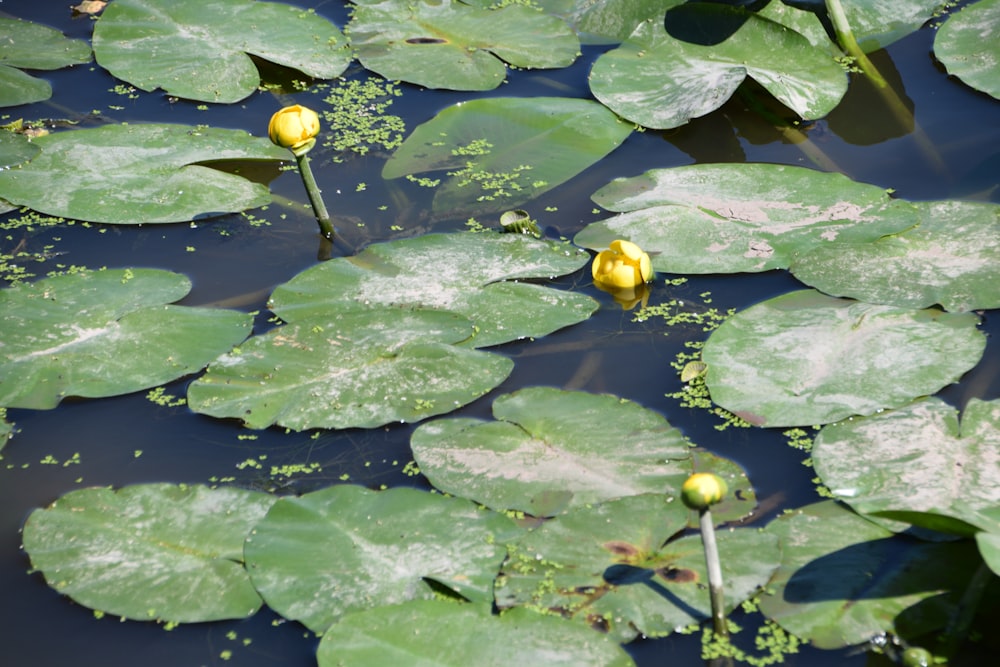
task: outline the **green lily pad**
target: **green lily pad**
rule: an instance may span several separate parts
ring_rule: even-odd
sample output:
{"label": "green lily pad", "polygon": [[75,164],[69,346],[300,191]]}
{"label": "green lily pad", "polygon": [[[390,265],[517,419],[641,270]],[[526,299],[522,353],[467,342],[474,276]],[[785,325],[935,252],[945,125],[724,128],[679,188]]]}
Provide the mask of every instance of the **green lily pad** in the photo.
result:
{"label": "green lily pad", "polygon": [[204,375],[188,386],[188,406],[196,412],[213,416],[242,419],[249,428],[261,429],[275,424],[291,429],[373,427],[393,422],[413,422],[457,409],[498,386],[510,374],[514,363],[507,357],[453,345],[472,335],[472,323],[455,313],[384,307],[332,314],[325,318],[286,325],[252,338],[237,349],[215,360]]}
{"label": "green lily pad", "polygon": [[804,507],[771,522],[765,531],[781,539],[781,564],[760,601],[760,610],[790,632],[824,650],[865,643],[874,636],[885,631],[909,640],[945,626],[979,559],[972,541],[945,543],[922,542],[899,536],[866,520],[834,502],[826,501]]}
{"label": "green lily pad", "polygon": [[250,0],[116,0],[106,8],[94,29],[93,44],[97,62],[117,77],[144,91],[160,88],[171,95],[199,101],[231,103],[244,99],[256,91],[260,83],[259,73],[250,55],[298,70],[311,77],[332,78],[342,73],[352,59],[345,38],[336,26],[314,12],[285,4]]}
{"label": "green lily pad", "polygon": [[[699,534],[666,541],[686,526],[689,510],[676,498],[648,494],[618,499],[586,508],[575,509],[548,521],[511,546],[495,588],[496,602],[501,609],[519,606],[556,613],[601,630],[620,641],[628,641],[640,634],[661,637],[689,624],[702,621],[711,615],[703,548]],[[755,529],[737,529],[718,532],[717,538],[725,587],[726,608],[731,609],[765,585],[780,559],[776,538]]]}
{"label": "green lily pad", "polygon": [[18,19],[0,17],[0,43],[4,44],[0,58],[0,107],[14,106],[42,101],[51,97],[52,89],[47,81],[30,76],[18,68],[37,70],[53,70],[76,64],[86,63],[91,60],[91,49],[84,41],[66,38],[61,32],[43,25]]}
{"label": "green lily pad", "polygon": [[960,377],[979,362],[985,347],[985,337],[976,327],[979,319],[971,313],[951,314],[935,310],[912,310],[833,298],[809,289],[775,297],[734,315],[713,332],[704,346],[702,359],[708,366],[706,382],[714,402],[752,423],[763,426],[804,426],[830,423],[854,415],[869,415],[884,409],[900,407],[918,397],[932,394]]}
{"label": "green lily pad", "polygon": [[825,426],[814,439],[813,459],[817,473],[834,495],[864,514],[887,510],[934,511],[941,513],[957,503],[965,510],[985,509],[1000,503],[1000,400],[987,402],[972,398],[967,405],[960,425],[957,410],[936,398],[928,398],[895,410]]}
{"label": "green lily pad", "polygon": [[0,172],[0,197],[49,215],[114,224],[140,224],[187,221],[198,217],[240,211],[261,206],[271,202],[267,186],[199,164],[219,160],[287,160],[290,154],[263,138],[251,137],[244,131],[163,124],[131,125],[124,124],[55,133],[33,140],[43,151],[29,162],[18,168]]}
{"label": "green lily pad", "polygon": [[26,162],[34,157],[40,152],[40,148],[23,135],[0,129],[0,169],[2,169]]}
{"label": "green lily pad", "polygon": [[666,26],[659,20],[642,22],[621,46],[596,59],[590,74],[590,90],[597,99],[623,117],[649,128],[664,129],[677,127],[720,108],[748,77],[756,81],[782,103],[803,118],[812,119],[824,117],[839,103],[847,89],[847,75],[826,50],[813,46],[805,36],[769,19],[741,8],[713,3],[688,3],[666,12]]}
{"label": "green lily pad", "polygon": [[547,667],[591,665],[606,667],[629,667],[635,664],[622,647],[606,636],[556,617],[543,615],[523,609],[514,609],[496,617],[483,605],[458,604],[440,600],[416,600],[346,615],[323,634],[317,653],[319,667],[333,667],[346,664],[369,665],[389,661],[402,665],[433,665],[437,667],[507,667],[511,665],[543,665]]}
{"label": "green lily pad", "polygon": [[869,53],[882,49],[917,30],[933,18],[941,10],[942,4],[940,0],[844,0],[842,4],[844,12],[855,38],[864,52]]}
{"label": "green lily pad", "polygon": [[[441,491],[471,499],[497,510],[520,510],[535,516],[549,516],[571,508],[635,494],[678,492],[685,479],[695,471],[715,471],[706,457],[697,464],[683,435],[656,412],[617,397],[543,387],[532,387],[498,397],[493,403],[494,422],[465,418],[439,420],[422,425],[410,437],[414,458],[422,473]],[[744,474],[737,468],[725,471],[734,498],[750,485]],[[743,503],[741,517],[754,508]]]}
{"label": "green lily pad", "polygon": [[536,9],[514,4],[495,9],[481,8],[450,0],[410,2],[388,0],[378,3],[361,3],[356,8],[348,30],[360,63],[389,80],[401,80],[429,88],[478,91],[494,89],[505,80],[506,64],[519,68],[557,68],[570,66],[579,53],[579,42],[574,32],[560,19],[539,13]]}
{"label": "green lily pad", "polygon": [[332,623],[352,612],[419,599],[435,598],[433,583],[474,602],[488,605],[492,595],[492,584],[504,554],[503,542],[522,533],[509,518],[480,508],[467,501],[401,487],[379,492],[352,485],[339,485],[298,497],[281,498],[253,531],[245,546],[246,562],[254,585],[270,607],[286,618],[298,620],[315,632],[323,633]]}
{"label": "green lily pad", "polygon": [[595,101],[567,98],[534,97],[530,98],[494,98],[473,100],[449,107],[416,128],[385,164],[382,175],[386,179],[445,171],[442,184],[437,187],[433,202],[435,213],[455,215],[464,212],[485,213],[514,208],[569,180],[613,151],[631,134],[633,127]]}
{"label": "green lily pad", "polygon": [[[620,42],[626,39],[643,20],[662,17],[665,10],[683,3],[687,0],[590,0],[584,3],[577,0],[538,0],[536,4],[543,8],[546,12],[563,18],[579,35],[583,43],[596,44]],[[476,4],[488,4],[490,0],[481,0]]]}
{"label": "green lily pad", "polygon": [[590,224],[573,239],[576,244],[596,250],[606,248],[612,240],[620,238],[632,241],[652,254],[653,268],[658,271],[683,274],[702,273],[756,272],[789,267],[797,253],[835,241],[869,242],[912,226],[915,209],[909,203],[891,200],[883,188],[852,181],[840,174],[819,172],[808,168],[769,164],[705,164],[666,169],[654,169],[635,177],[616,179],[596,192],[591,198],[604,208],[624,214]]}
{"label": "green lily pad", "polygon": [[184,297],[192,287],[186,276],[162,270],[146,269],[126,269],[57,276],[0,290],[0,406],[51,410],[64,396],[101,397],[124,394],[160,385],[201,369],[218,355],[244,339],[251,329],[252,316],[236,311],[168,305]]}
{"label": "green lily pad", "polygon": [[34,568],[41,571],[49,585],[87,607],[127,619],[172,622],[196,622],[247,617],[262,605],[243,565],[243,542],[253,526],[263,517],[275,499],[267,494],[240,489],[166,484],[148,484],[125,487],[117,491],[106,488],[88,488],[69,492],[47,508],[33,511],[23,529],[23,543]]}
{"label": "green lily pad", "polygon": [[920,308],[940,304],[945,310],[954,311],[1000,308],[1000,205],[974,202],[944,201],[915,203],[918,223],[896,234],[890,234],[869,243],[835,242],[819,246],[796,257],[790,270],[799,280],[828,294],[901,307]]}
{"label": "green lily pad", "polygon": [[0,452],[13,434],[13,424],[6,420],[6,408],[0,407]]}
{"label": "green lily pad", "polygon": [[1000,0],[980,0],[962,8],[959,12],[953,14],[937,32],[934,43],[935,57],[944,64],[949,73],[957,77],[970,86],[1000,100]]}
{"label": "green lily pad", "polygon": [[538,337],[585,320],[597,309],[598,303],[587,295],[516,281],[520,279],[547,278],[574,272],[589,262],[589,254],[565,244],[538,240],[519,234],[429,234],[413,238],[372,245],[355,257],[339,258],[312,267],[275,289],[268,306],[285,321],[294,322],[328,317],[343,310],[353,311],[362,308],[410,307],[431,308],[461,314],[474,322],[477,332],[465,345],[484,347],[528,337]]}

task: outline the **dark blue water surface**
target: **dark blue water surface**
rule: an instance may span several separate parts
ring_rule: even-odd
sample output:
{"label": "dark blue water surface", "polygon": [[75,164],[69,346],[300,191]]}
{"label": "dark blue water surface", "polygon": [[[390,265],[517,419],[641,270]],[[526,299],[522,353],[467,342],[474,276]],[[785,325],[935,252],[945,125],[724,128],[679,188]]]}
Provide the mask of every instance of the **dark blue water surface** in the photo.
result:
{"label": "dark blue water surface", "polygon": [[[245,621],[181,626],[169,632],[156,624],[100,619],[51,590],[21,552],[19,529],[29,512],[78,487],[160,481],[205,483],[214,478],[235,477],[237,484],[299,493],[347,479],[365,485],[427,485],[423,478],[404,475],[411,425],[318,434],[260,431],[256,440],[238,439],[248,432],[238,424],[151,403],[141,394],[98,400],[68,400],[52,412],[8,411],[19,432],[4,448],[0,465],[0,664],[15,667],[53,667],[78,664],[106,667],[227,665],[304,667],[315,664],[316,639],[297,623],[284,622],[267,610]],[[924,136],[895,127],[891,115],[860,82],[830,118],[804,126],[810,139],[849,177],[889,188],[908,199],[973,198],[997,200],[1000,162],[1000,114],[997,102],[949,78],[931,56],[934,31],[927,27],[874,56],[876,64],[899,84]],[[695,329],[670,332],[655,319],[639,324],[590,284],[589,268],[556,283],[591,294],[602,304],[592,320],[537,341],[500,347],[517,362],[513,374],[497,391],[455,414],[488,417],[493,396],[529,385],[547,385],[618,394],[660,411],[697,444],[742,463],[762,498],[776,501],[764,517],[818,500],[803,454],[788,447],[779,433],[766,430],[715,429],[716,420],[664,396],[681,386],[669,364],[687,341],[705,336]],[[253,213],[273,224],[254,228],[238,215],[193,225],[69,226],[0,234],[0,247],[6,252],[23,241],[30,253],[52,244],[60,256],[30,269],[40,277],[60,263],[96,267],[159,266],[189,275],[194,285],[185,305],[218,304],[250,310],[262,309],[270,289],[317,262],[317,229],[306,208],[293,212],[275,206]],[[736,97],[720,110],[674,131],[635,133],[606,160],[526,207],[547,229],[569,237],[599,217],[589,195],[613,178],[641,174],[644,170],[703,162],[770,162],[817,167],[796,147]],[[39,74],[51,82],[55,93],[48,102],[0,111],[8,119],[74,119],[86,126],[104,122],[172,122],[240,128],[263,135],[272,112],[289,102],[321,108],[321,97],[305,91],[281,98],[260,91],[239,104],[206,109],[153,92],[130,99],[109,91],[119,82],[94,64]],[[319,150],[312,162],[344,244],[354,247],[429,230],[461,230],[465,218],[430,222],[420,212],[429,207],[431,191],[400,185],[414,206],[400,207],[379,175],[385,155],[350,157],[341,164]],[[756,275],[694,277],[680,288],[656,284],[650,303],[711,292],[715,308],[741,308],[801,286],[784,271]],[[577,65],[557,72],[514,72],[495,96],[587,96],[586,77],[591,62],[603,49],[588,47]],[[941,394],[959,408],[972,397],[991,399],[1000,396],[997,316],[990,312],[982,324],[990,336],[986,359],[961,382]],[[92,19],[72,16],[66,0],[0,0],[0,12],[57,27],[70,36],[89,40]],[[699,637],[678,636],[630,646],[639,665],[701,665]],[[452,103],[475,95],[422,90],[405,85],[391,112],[404,116],[410,129]],[[239,463],[264,454],[269,465],[320,462],[323,471],[287,484]],[[872,664],[867,655],[806,649],[785,664],[800,666]],[[282,173],[270,185],[276,194],[305,204],[301,182],[295,173]],[[292,4],[314,9],[343,26],[347,15],[342,3],[301,0]],[[187,379],[166,386],[167,393],[184,396]],[[930,160],[921,143],[933,147],[940,159]],[[77,453],[81,463],[63,466]]]}

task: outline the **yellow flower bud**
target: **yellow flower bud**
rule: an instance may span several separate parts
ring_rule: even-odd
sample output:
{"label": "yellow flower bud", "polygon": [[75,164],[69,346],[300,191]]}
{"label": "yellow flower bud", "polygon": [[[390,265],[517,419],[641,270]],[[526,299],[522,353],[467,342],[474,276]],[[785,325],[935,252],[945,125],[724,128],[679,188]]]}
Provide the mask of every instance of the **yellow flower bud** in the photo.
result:
{"label": "yellow flower bud", "polygon": [[601,251],[595,258],[592,265],[592,273],[595,283],[603,286],[617,288],[629,288],[644,284],[653,278],[653,273],[649,256],[634,243],[624,240],[615,240],[610,245],[608,250]]}
{"label": "yellow flower bud", "polygon": [[715,474],[707,473],[697,473],[690,476],[682,485],[681,496],[682,500],[686,506],[692,509],[701,510],[721,501],[729,489],[724,480]]}
{"label": "yellow flower bud", "polygon": [[274,114],[269,122],[268,131],[270,140],[278,146],[289,148],[295,151],[303,148],[307,145],[311,148],[320,129],[320,125],[318,115],[310,109],[298,105],[294,105],[283,108]]}

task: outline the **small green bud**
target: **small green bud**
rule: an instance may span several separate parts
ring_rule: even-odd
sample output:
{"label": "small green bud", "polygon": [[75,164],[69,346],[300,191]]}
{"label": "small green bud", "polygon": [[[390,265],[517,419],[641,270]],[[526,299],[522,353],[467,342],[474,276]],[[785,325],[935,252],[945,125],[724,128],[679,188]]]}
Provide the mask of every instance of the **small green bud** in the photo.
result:
{"label": "small green bud", "polygon": [[905,650],[902,654],[902,664],[906,667],[930,667],[933,663],[933,657],[929,651],[923,648],[917,647],[912,647]]}
{"label": "small green bud", "polygon": [[683,485],[681,491],[681,497],[684,504],[691,509],[702,510],[721,501],[729,489],[724,480],[715,474],[707,473],[696,473],[688,478]]}

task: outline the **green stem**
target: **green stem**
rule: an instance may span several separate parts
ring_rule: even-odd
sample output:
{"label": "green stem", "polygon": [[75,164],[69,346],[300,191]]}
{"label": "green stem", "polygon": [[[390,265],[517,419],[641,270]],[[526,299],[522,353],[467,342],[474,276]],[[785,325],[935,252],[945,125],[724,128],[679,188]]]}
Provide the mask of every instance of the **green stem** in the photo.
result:
{"label": "green stem", "polygon": [[720,560],[715,536],[714,525],[710,510],[707,508],[700,510],[699,519],[708,575],[713,625],[714,632],[716,636],[728,638],[728,630],[725,613],[724,590]]}
{"label": "green stem", "polygon": [[879,88],[888,88],[888,83],[860,47],[853,34],[842,6],[839,0],[825,0],[828,15],[833,25],[840,46],[847,54],[853,58],[866,76]]}
{"label": "green stem", "polygon": [[309,162],[306,152],[296,156],[300,172],[322,235],[325,239],[332,240],[334,236],[333,226],[322,198],[321,192],[315,180]]}

